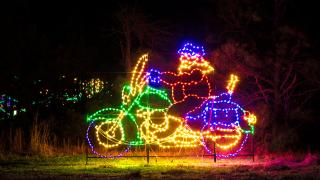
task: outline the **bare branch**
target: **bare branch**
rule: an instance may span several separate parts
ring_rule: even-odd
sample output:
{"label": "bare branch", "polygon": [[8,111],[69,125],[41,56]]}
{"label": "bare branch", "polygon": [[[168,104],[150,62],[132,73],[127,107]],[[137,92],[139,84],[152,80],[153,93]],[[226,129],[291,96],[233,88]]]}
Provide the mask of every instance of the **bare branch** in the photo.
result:
{"label": "bare branch", "polygon": [[282,96],[288,92],[288,91],[292,89],[296,81],[296,75],[294,75],[294,77],[289,86],[282,92],[280,96]]}
{"label": "bare branch", "polygon": [[292,72],[293,66],[291,65],[290,64],[289,69],[286,74],[286,76],[280,87],[281,90],[282,88],[283,90],[284,86],[288,80]]}
{"label": "bare branch", "polygon": [[268,105],[269,103],[268,98],[267,97],[263,89],[263,88],[259,82],[258,78],[256,77],[255,76],[255,80],[258,87],[264,99],[264,100]]}

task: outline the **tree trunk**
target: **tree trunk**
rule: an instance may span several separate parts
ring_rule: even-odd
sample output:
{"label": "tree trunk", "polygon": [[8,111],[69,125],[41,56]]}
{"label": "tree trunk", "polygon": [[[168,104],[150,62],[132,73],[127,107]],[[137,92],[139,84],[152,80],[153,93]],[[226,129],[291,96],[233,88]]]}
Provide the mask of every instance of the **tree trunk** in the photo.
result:
{"label": "tree trunk", "polygon": [[129,21],[127,18],[126,20],[123,25],[124,25],[125,43],[126,41],[125,48],[124,56],[125,60],[125,66],[126,70],[125,68],[128,77],[130,77],[131,67],[131,33],[129,25]]}

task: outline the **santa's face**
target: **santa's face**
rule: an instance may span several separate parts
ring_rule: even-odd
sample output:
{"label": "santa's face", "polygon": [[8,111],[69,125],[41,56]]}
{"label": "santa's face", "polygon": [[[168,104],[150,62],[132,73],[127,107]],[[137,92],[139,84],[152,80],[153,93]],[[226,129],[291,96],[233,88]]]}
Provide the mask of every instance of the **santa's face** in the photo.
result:
{"label": "santa's face", "polygon": [[196,56],[191,56],[188,54],[182,54],[180,57],[180,64],[178,68],[179,73],[191,73],[191,71],[196,69],[200,70],[203,74],[206,74],[211,72],[215,69],[209,64],[209,62],[204,59],[200,56],[194,55]]}

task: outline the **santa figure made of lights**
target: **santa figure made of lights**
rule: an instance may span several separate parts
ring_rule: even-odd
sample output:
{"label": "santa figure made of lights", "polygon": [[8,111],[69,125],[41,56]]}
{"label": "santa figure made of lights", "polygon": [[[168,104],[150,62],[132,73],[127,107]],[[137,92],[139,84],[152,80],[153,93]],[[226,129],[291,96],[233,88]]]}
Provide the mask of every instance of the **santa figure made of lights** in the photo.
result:
{"label": "santa figure made of lights", "polygon": [[[179,49],[178,54],[180,55],[179,59],[180,63],[178,67],[177,72],[171,72],[169,71],[161,73],[160,80],[164,86],[171,90],[171,96],[174,102],[172,106],[168,109],[168,114],[178,117],[184,117],[186,113],[198,106],[206,99],[211,96],[211,87],[208,78],[208,74],[213,72],[214,69],[207,60],[204,59],[205,52],[203,46],[199,46],[191,43],[186,43],[183,48]],[[194,124],[190,124],[191,128],[199,129],[202,125],[198,123]]]}

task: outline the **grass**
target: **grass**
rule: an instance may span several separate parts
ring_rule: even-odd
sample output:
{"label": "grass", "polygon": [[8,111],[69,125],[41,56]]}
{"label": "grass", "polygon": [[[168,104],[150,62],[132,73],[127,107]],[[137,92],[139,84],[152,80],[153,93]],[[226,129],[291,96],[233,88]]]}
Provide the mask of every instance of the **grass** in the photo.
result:
{"label": "grass", "polygon": [[[87,166],[85,155],[80,155],[85,152],[86,146],[83,142],[78,141],[77,145],[71,144],[69,139],[63,139],[63,143],[59,145],[57,138],[49,131],[48,124],[35,122],[31,128],[29,138],[23,137],[27,134],[18,128],[14,130],[10,129],[8,138],[5,132],[0,133],[0,179],[37,179],[41,178],[46,179],[50,178],[54,179],[61,178],[71,179],[88,178],[92,179],[119,178],[129,179],[136,178],[167,179],[272,179],[320,179],[320,173],[319,158],[311,155],[298,159],[296,154],[289,154],[289,157],[278,155],[268,158],[258,158],[253,164],[250,157],[246,158],[227,160],[219,160],[215,164],[212,158],[193,157],[187,158],[163,158],[151,158],[148,165],[145,158],[96,159],[89,159]],[[192,149],[175,152],[158,151],[154,151],[162,155],[189,154],[194,155],[197,151]],[[127,153],[126,155],[138,155],[145,154],[144,148],[139,148]]]}
{"label": "grass", "polygon": [[214,179],[227,178],[248,179],[256,178],[254,179],[292,178],[296,179],[307,178],[320,178],[320,165],[314,165],[306,167],[294,168],[269,168],[258,162],[252,163],[249,159],[231,160],[220,160],[215,164],[212,159],[206,158],[160,158],[158,159],[152,158],[148,165],[145,158],[140,158],[101,159],[89,159],[88,165],[85,164],[85,156],[79,155],[77,156],[45,157],[36,156],[28,157],[7,156],[0,160],[0,179],[7,178],[46,178],[50,177],[59,178],[117,178],[128,178],[177,179],[202,179],[207,178]]}

